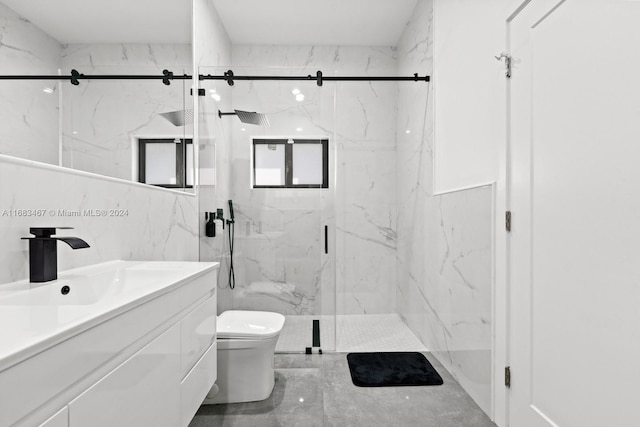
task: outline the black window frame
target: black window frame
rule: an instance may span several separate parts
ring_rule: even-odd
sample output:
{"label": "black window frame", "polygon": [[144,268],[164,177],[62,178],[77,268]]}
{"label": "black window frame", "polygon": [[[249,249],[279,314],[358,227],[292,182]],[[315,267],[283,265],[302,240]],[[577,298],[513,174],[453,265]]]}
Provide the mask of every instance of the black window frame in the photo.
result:
{"label": "black window frame", "polygon": [[[188,144],[194,145],[192,138],[140,138],[138,141],[138,182],[145,183],[146,175],[146,144],[151,143],[170,143],[176,146],[176,184],[148,184],[165,188],[193,188],[193,185],[186,185],[187,180],[186,153]],[[175,142],[176,139],[180,139],[180,142]]]}
{"label": "black window frame", "polygon": [[[253,171],[252,176],[252,188],[257,189],[266,189],[264,188],[279,189],[324,188],[329,188],[328,139],[308,139],[288,138],[284,139],[280,138],[274,139],[256,138],[252,140]],[[311,144],[322,145],[322,160],[323,180],[322,184],[293,184],[293,146],[297,144]],[[284,145],[285,153],[285,180],[284,185],[256,185],[256,145]],[[292,139],[294,143],[288,143]]]}

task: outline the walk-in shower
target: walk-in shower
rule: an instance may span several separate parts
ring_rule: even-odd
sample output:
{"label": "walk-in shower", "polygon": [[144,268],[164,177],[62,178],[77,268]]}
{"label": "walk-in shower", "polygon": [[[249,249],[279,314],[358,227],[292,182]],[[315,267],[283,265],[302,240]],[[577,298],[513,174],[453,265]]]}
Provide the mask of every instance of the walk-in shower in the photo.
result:
{"label": "walk-in shower", "polygon": [[[251,310],[276,312],[285,315],[286,321],[276,348],[277,352],[341,351],[339,333],[360,351],[374,339],[380,350],[399,347],[403,322],[394,312],[396,206],[393,201],[395,165],[395,104],[381,101],[395,98],[399,84],[394,77],[351,78],[331,76],[304,78],[309,69],[251,67],[241,68],[234,75],[222,69],[205,67],[198,72],[204,76],[232,75],[235,81],[203,80],[199,83],[206,92],[218,95],[199,98],[199,135],[216,147],[200,152],[200,164],[216,165],[215,187],[201,192],[204,212],[232,198],[235,217],[233,264],[236,281],[233,290],[226,280],[219,281],[218,310]],[[201,260],[221,260],[221,277],[229,276],[230,262],[229,245],[225,242],[216,249],[214,244],[201,246]],[[397,78],[423,89],[428,77]],[[396,65],[381,53],[379,61],[388,61],[388,67],[381,70],[393,75]],[[421,343],[408,332],[412,349],[417,350]],[[223,119],[224,115],[237,115],[238,119]],[[244,106],[252,111],[234,109]]]}
{"label": "walk-in shower", "polygon": [[[285,315],[286,322],[276,348],[278,352],[335,351],[335,286],[333,261],[335,241],[331,234],[325,251],[325,225],[329,226],[329,235],[335,231],[332,179],[328,179],[330,188],[302,186],[302,182],[312,176],[313,165],[303,163],[301,172],[295,167],[310,156],[323,162],[323,144],[302,143],[288,144],[282,141],[334,141],[332,130],[335,126],[334,89],[329,83],[320,88],[313,82],[300,83],[283,81],[249,81],[238,78],[231,87],[226,81],[201,81],[206,93],[216,93],[220,100],[210,96],[200,97],[199,135],[215,145],[215,150],[200,151],[200,162],[214,163],[212,155],[221,160],[216,163],[216,186],[202,195],[218,206],[232,199],[235,218],[233,238],[227,237],[202,250],[215,252],[208,259],[222,261],[218,293],[219,311],[232,310],[272,311]],[[335,172],[334,155],[330,148],[325,160],[331,173]],[[241,75],[256,75],[265,72],[264,68],[238,70]],[[296,87],[305,94],[304,102],[297,101],[292,91]],[[233,240],[233,270],[232,274],[230,246],[226,239]],[[220,75],[221,69],[211,69],[211,75]],[[267,186],[261,179],[253,180],[256,175],[269,181]],[[270,186],[272,176],[279,187]],[[235,276],[235,286],[226,279]],[[209,75],[209,69],[201,70],[201,74]],[[300,71],[277,69],[286,73]]]}

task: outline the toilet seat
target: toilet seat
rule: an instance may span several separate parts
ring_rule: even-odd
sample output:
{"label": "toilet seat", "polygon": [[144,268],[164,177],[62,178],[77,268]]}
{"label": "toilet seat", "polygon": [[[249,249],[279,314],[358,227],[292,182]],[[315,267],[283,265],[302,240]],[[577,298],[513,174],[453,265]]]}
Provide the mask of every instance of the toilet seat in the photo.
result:
{"label": "toilet seat", "polygon": [[259,311],[230,310],[218,315],[216,329],[218,339],[237,339],[258,340],[271,338],[277,336],[281,331],[285,321],[285,317],[279,313]]}

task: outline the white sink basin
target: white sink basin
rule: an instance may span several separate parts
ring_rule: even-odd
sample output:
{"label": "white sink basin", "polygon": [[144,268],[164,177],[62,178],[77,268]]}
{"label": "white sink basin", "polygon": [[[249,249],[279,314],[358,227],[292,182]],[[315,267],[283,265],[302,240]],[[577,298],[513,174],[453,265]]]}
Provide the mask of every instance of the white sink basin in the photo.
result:
{"label": "white sink basin", "polygon": [[[94,304],[100,300],[107,293],[108,287],[101,284],[102,286],[91,283],[80,283],[70,280],[58,280],[55,285],[42,285],[32,288],[25,287],[25,289],[12,291],[0,296],[0,306],[54,306],[87,305]],[[63,294],[67,286],[70,292]]]}
{"label": "white sink basin", "polygon": [[216,268],[217,263],[151,261],[111,261],[96,265],[60,272],[57,280],[43,283],[30,283],[26,280],[0,286],[0,368],[17,362],[22,357],[26,357],[129,309],[178,287],[184,282]]}
{"label": "white sink basin", "polygon": [[165,266],[149,262],[144,263],[134,262],[117,261],[74,270],[60,274],[58,280],[41,283],[31,283],[23,281],[7,285],[0,285],[0,306],[48,306],[87,305],[95,304],[110,299],[121,297],[158,282],[165,282],[167,278],[174,277],[179,274],[184,268],[174,265]]}

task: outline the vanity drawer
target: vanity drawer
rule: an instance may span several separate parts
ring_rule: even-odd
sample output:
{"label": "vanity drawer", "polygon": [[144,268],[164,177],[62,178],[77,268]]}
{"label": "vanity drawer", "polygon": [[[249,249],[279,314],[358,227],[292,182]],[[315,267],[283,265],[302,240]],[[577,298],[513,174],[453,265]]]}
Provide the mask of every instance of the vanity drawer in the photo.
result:
{"label": "vanity drawer", "polygon": [[181,370],[183,379],[200,358],[216,339],[216,323],[217,301],[215,291],[212,296],[208,298],[187,315],[181,321]]}
{"label": "vanity drawer", "polygon": [[214,342],[181,382],[181,426],[186,427],[188,426],[207,394],[217,379],[217,343]]}
{"label": "vanity drawer", "polygon": [[178,325],[174,325],[69,403],[69,427],[76,427],[131,427],[138,426],[175,427],[180,419],[180,408],[178,401],[180,394],[178,382],[180,377],[179,364],[179,353],[180,333]]}

